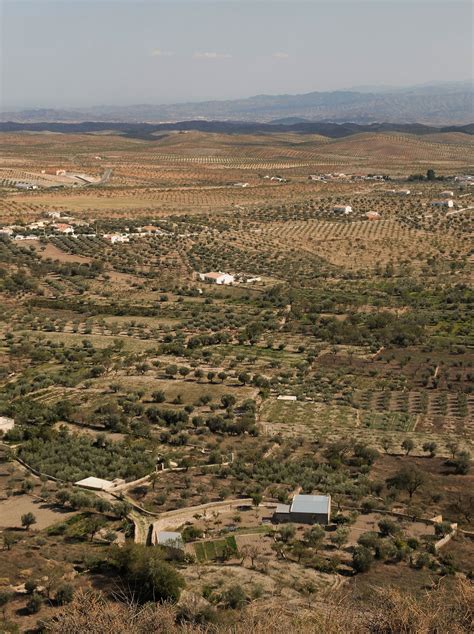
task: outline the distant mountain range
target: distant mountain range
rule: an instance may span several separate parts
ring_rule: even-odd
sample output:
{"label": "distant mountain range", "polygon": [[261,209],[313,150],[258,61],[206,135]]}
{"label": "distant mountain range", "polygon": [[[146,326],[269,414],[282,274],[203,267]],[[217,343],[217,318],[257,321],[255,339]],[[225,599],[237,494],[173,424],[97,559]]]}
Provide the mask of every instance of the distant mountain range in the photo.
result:
{"label": "distant mountain range", "polygon": [[462,125],[474,122],[474,90],[471,82],[453,82],[403,88],[392,88],[384,86],[377,91],[372,87],[363,87],[358,90],[345,90],[329,92],[313,92],[297,95],[260,95],[243,99],[165,105],[101,106],[71,110],[59,109],[34,109],[0,114],[0,121],[30,122],[63,122],[76,123],[84,121],[142,123],[162,123],[196,119],[219,121],[275,123],[327,122],[334,123],[354,123],[364,125],[386,121],[399,124],[416,123],[439,126]]}
{"label": "distant mountain range", "polygon": [[460,126],[450,126],[438,127],[421,124],[398,124],[386,123],[365,125],[350,123],[306,122],[287,122],[283,121],[268,123],[260,122],[192,120],[188,121],[163,123],[105,122],[78,122],[74,123],[53,121],[31,122],[0,122],[0,132],[43,132],[47,131],[59,133],[94,134],[109,132],[120,134],[126,137],[155,141],[171,133],[193,131],[222,134],[261,134],[294,132],[302,134],[317,134],[331,138],[341,138],[364,132],[377,133],[392,132],[421,135],[454,132],[474,135],[474,123]]}

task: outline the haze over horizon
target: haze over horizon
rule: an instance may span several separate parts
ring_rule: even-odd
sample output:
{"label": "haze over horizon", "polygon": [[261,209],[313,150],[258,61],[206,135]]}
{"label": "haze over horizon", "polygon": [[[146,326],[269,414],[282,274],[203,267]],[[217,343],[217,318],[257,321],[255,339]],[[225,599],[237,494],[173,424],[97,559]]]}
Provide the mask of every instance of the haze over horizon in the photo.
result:
{"label": "haze over horizon", "polygon": [[444,1],[337,0],[332,2],[222,0],[213,2],[201,0],[150,1],[112,0],[42,0],[18,2],[3,0],[1,4],[2,43],[1,50],[1,105],[3,110],[38,108],[77,108],[103,105],[162,104],[243,98],[255,95],[296,94],[373,86],[382,89],[447,81],[469,81],[472,76],[472,4],[464,0]]}

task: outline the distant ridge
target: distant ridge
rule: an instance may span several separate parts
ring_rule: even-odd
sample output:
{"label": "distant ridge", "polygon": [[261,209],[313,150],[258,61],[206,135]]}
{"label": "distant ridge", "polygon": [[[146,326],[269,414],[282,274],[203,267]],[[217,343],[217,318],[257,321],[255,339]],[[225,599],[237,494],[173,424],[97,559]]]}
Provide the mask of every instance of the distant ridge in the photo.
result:
{"label": "distant ridge", "polygon": [[400,124],[417,123],[440,126],[469,124],[474,120],[474,91],[471,82],[453,82],[403,88],[392,88],[382,87],[377,91],[340,90],[329,92],[313,92],[296,95],[259,95],[243,99],[165,105],[99,106],[89,108],[63,109],[35,109],[0,114],[0,122],[14,121],[26,123],[45,122],[49,121],[71,123],[89,121],[121,123],[164,123],[187,120],[230,121],[269,123],[273,121],[292,123],[305,121],[340,123],[351,122],[363,125],[384,121]]}
{"label": "distant ridge", "polygon": [[233,134],[259,134],[283,132],[294,132],[304,134],[317,134],[331,138],[340,138],[365,132],[393,132],[420,135],[440,133],[455,132],[474,135],[474,123],[461,126],[452,126],[438,127],[416,124],[379,123],[367,125],[362,125],[351,123],[303,122],[288,124],[249,122],[215,121],[192,120],[172,123],[153,124],[147,123],[124,123],[92,122],[70,123],[48,122],[29,123],[13,122],[0,122],[0,132],[49,132],[92,134],[107,131],[115,132],[128,137],[154,141],[158,140],[156,133],[162,132],[197,131],[210,133]]}

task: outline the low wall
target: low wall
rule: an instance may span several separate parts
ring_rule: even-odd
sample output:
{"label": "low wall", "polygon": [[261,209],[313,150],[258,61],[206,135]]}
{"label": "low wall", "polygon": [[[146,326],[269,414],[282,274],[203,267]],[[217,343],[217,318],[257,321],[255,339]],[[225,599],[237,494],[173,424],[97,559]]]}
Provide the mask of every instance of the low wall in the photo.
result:
{"label": "low wall", "polygon": [[252,500],[249,498],[242,498],[244,499],[230,500],[219,502],[212,502],[201,505],[179,509],[162,513],[157,521],[153,523],[154,531],[164,531],[167,527],[180,525],[193,520],[193,516],[197,514],[204,514],[208,511],[224,512],[229,511],[243,505],[252,505]]}
{"label": "low wall", "polygon": [[456,535],[458,526],[456,525],[458,524],[451,524],[451,532],[438,541],[434,544],[435,551],[437,552],[443,547]]}
{"label": "low wall", "polygon": [[62,484],[66,484],[65,482],[55,477],[45,473],[43,473],[32,467],[25,462],[20,458],[17,456],[15,456],[15,460],[17,461],[32,473],[38,477],[43,477],[48,479],[49,480]]}

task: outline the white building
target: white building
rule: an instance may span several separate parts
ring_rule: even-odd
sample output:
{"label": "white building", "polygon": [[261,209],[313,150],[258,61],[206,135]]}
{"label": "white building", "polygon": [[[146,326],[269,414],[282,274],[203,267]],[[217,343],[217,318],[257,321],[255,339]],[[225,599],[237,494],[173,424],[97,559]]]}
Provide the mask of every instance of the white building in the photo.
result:
{"label": "white building", "polygon": [[226,285],[233,284],[235,280],[235,276],[222,272],[208,272],[206,273],[200,273],[198,278],[202,281],[213,283],[220,285]]}
{"label": "white building", "polygon": [[379,220],[381,217],[380,213],[376,211],[370,211],[366,213],[366,216],[368,220]]}
{"label": "white building", "polygon": [[5,433],[14,428],[15,423],[14,419],[2,416],[1,418],[0,416],[0,435]]}
{"label": "white building", "polygon": [[46,221],[38,221],[36,222],[30,223],[30,224],[26,226],[31,230],[40,229],[44,228],[46,225]]}
{"label": "white building", "polygon": [[38,186],[34,184],[23,182],[17,182],[15,185],[15,187],[19,189],[30,190],[37,190],[38,188]]}
{"label": "white building", "polygon": [[104,234],[103,237],[104,239],[112,244],[121,243],[126,243],[130,242],[130,240],[129,236],[121,234]]}
{"label": "white building", "polygon": [[348,214],[353,212],[352,207],[349,205],[337,205],[333,207],[333,211],[336,213]]}
{"label": "white building", "polygon": [[70,234],[74,233],[74,229],[73,226],[65,223],[57,223],[53,225],[54,229],[60,233],[67,235]]}
{"label": "white building", "polygon": [[75,485],[88,489],[93,490],[101,490],[105,491],[109,490],[114,487],[125,482],[123,479],[115,479],[112,481],[107,480],[91,476],[89,476],[79,481],[75,482]]}
{"label": "white building", "polygon": [[453,200],[449,199],[444,199],[446,200],[437,200],[432,202],[431,205],[437,207],[447,207],[452,208],[454,205]]}

